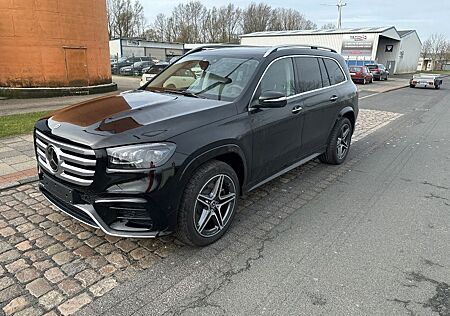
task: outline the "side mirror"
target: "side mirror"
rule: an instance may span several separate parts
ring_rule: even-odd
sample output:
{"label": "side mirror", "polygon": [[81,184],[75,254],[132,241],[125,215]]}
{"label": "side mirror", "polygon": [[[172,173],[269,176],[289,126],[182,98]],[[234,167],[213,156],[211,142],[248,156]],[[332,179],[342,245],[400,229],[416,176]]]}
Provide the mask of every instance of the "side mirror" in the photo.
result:
{"label": "side mirror", "polygon": [[264,91],[258,99],[259,103],[256,107],[263,108],[280,108],[286,106],[287,102],[287,98],[283,93],[275,91]]}

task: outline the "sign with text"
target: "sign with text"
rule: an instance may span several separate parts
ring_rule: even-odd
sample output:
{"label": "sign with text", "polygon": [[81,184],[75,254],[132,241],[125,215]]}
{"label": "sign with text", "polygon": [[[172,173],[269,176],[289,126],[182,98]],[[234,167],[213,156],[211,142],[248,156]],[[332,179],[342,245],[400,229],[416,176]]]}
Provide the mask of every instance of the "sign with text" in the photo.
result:
{"label": "sign with text", "polygon": [[371,56],[374,44],[374,40],[375,38],[374,34],[344,34],[343,37],[341,54],[344,56]]}

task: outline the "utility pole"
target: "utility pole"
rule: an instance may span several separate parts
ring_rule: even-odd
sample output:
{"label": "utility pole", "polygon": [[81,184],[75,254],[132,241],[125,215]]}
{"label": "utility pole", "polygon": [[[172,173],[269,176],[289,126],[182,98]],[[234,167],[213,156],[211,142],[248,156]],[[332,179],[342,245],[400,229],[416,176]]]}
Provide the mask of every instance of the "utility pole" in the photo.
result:
{"label": "utility pole", "polygon": [[337,4],[336,5],[338,9],[338,16],[336,26],[337,30],[338,29],[342,28],[342,9],[348,4],[342,1],[344,0],[337,0]]}
{"label": "utility pole", "polygon": [[342,13],[343,7],[347,6],[347,3],[342,0],[337,0],[337,3],[335,4],[322,4],[320,5],[327,6],[336,6],[338,10],[338,15],[336,24],[336,28],[338,29],[342,28]]}

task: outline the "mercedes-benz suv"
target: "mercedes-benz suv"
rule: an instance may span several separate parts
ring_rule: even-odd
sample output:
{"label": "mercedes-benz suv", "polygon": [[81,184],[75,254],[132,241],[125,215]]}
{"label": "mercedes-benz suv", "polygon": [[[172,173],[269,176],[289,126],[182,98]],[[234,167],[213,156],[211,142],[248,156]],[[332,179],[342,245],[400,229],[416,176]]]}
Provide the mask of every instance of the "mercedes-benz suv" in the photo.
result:
{"label": "mercedes-benz suv", "polygon": [[343,58],[333,50],[319,47],[278,46],[274,47],[238,47],[209,46],[192,50],[139,89],[114,96],[102,97],[62,109],[36,123],[35,140],[41,192],[60,210],[88,225],[102,229],[106,234],[129,237],[155,237],[175,232],[182,241],[189,244],[203,246],[216,241],[227,231],[237,210],[239,196],[316,157],[325,163],[341,164],[349,153],[351,139],[358,113],[358,93]]}

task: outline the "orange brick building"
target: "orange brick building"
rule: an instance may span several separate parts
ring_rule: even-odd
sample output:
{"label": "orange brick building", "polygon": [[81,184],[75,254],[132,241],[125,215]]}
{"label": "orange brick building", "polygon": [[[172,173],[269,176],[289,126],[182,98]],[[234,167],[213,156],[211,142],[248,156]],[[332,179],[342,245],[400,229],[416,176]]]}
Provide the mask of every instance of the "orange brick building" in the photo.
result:
{"label": "orange brick building", "polygon": [[109,43],[107,25],[106,0],[0,0],[0,87],[15,87],[19,88],[38,87],[71,87],[90,86],[111,83],[111,73],[109,57]]}

